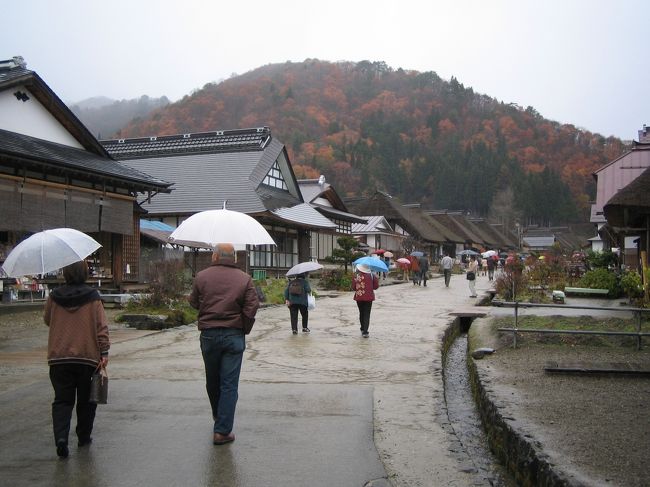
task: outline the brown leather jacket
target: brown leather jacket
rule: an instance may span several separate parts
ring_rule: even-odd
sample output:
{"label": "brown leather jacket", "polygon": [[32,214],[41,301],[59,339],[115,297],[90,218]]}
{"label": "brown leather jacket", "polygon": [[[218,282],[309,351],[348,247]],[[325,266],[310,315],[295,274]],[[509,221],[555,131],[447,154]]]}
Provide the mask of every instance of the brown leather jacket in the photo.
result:
{"label": "brown leather jacket", "polygon": [[199,311],[198,322],[199,330],[217,327],[242,328],[247,335],[251,331],[259,304],[258,296],[250,276],[231,264],[222,262],[214,264],[196,274],[191,294],[188,299],[191,306]]}

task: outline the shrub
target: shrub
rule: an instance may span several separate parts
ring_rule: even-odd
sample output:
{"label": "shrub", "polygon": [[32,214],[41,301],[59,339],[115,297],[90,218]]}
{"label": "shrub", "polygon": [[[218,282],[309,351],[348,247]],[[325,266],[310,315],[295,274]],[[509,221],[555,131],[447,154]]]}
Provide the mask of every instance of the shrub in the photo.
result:
{"label": "shrub", "polygon": [[579,282],[580,287],[603,289],[607,289],[611,298],[620,295],[620,288],[619,288],[616,275],[605,268],[596,268],[598,269],[591,270],[585,273]]}
{"label": "shrub", "polygon": [[284,304],[284,292],[288,281],[285,279],[268,279],[255,282],[260,288],[264,296],[266,303],[275,304]]}
{"label": "shrub", "polygon": [[523,272],[524,265],[516,255],[515,258],[505,266],[504,271],[495,281],[495,288],[498,294],[508,301],[514,300],[521,296],[526,292],[528,283],[528,278]]}
{"label": "shrub", "polygon": [[616,265],[617,257],[613,252],[608,250],[600,252],[590,251],[587,252],[586,259],[587,265],[589,269],[606,268]]}
{"label": "shrub", "polygon": [[172,301],[176,300],[182,296],[190,283],[185,274],[185,266],[183,260],[160,260],[150,262],[146,271],[147,276],[150,283],[150,294],[143,298],[141,305],[157,307],[167,305]]}
{"label": "shrub", "polygon": [[643,287],[641,277],[639,273],[635,271],[625,271],[621,276],[620,283],[620,287],[623,292],[631,301],[635,299],[643,296]]}
{"label": "shrub", "polygon": [[324,270],[321,275],[320,286],[327,290],[334,290],[347,291],[351,290],[352,282],[352,274],[341,269],[334,269],[332,270]]}

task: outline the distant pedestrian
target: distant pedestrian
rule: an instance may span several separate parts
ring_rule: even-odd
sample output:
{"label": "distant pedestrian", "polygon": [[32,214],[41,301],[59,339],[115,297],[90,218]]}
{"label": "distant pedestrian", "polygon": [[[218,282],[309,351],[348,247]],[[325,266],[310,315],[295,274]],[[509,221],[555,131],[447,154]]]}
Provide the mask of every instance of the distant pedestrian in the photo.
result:
{"label": "distant pedestrian", "polygon": [[453,259],[450,257],[448,252],[445,252],[445,254],[441,261],[441,267],[443,271],[445,284],[446,287],[449,287],[450,281],[453,265]]}
{"label": "distant pedestrian", "polygon": [[372,303],[375,299],[375,295],[374,291],[379,287],[379,280],[367,265],[357,265],[353,279],[354,300],[357,302],[359,313],[360,329],[363,338],[369,338],[369,325]]}
{"label": "distant pedestrian", "polygon": [[420,279],[420,275],[419,258],[415,256],[410,256],[409,259],[411,262],[411,279],[414,285],[419,285]]}
{"label": "distant pedestrian", "polygon": [[237,401],[239,379],[245,345],[245,337],[252,329],[259,304],[258,296],[250,276],[235,266],[235,251],[233,245],[228,243],[219,243],[213,253],[211,266],[196,274],[189,300],[190,305],[198,310],[198,328],[201,332],[200,337],[200,345],[206,373],[206,389],[211,406],[214,423],[213,430],[213,444],[219,445],[235,441],[235,436],[232,432]]}
{"label": "distant pedestrian", "polygon": [[477,297],[475,286],[476,279],[478,270],[478,264],[476,256],[472,255],[469,262],[466,276],[468,281],[470,292],[470,297]]}
{"label": "distant pedestrian", "polygon": [[298,313],[300,313],[302,320],[302,333],[309,333],[308,322],[308,296],[311,292],[311,288],[307,278],[307,272],[297,276],[289,282],[284,291],[285,304],[288,306],[290,313],[290,320],[292,332],[295,336],[297,333]]}
{"label": "distant pedestrian", "polygon": [[386,256],[384,255],[383,259],[386,266],[388,270],[387,272],[383,272],[382,275],[383,275],[383,279],[385,280],[390,271],[390,262],[391,260],[389,256]]}
{"label": "distant pedestrian", "polygon": [[418,284],[421,284],[426,287],[427,283],[429,267],[429,262],[428,258],[426,254],[422,255],[424,256],[419,257],[418,261],[420,269],[419,281]]}
{"label": "distant pedestrian", "polygon": [[491,256],[486,259],[487,263],[488,278],[491,282],[494,278],[494,276],[497,260],[496,256]]}
{"label": "distant pedestrian", "polygon": [[52,405],[52,416],[54,436],[58,456],[65,459],[69,454],[68,441],[71,418],[76,399],[76,407],[77,421],[76,432],[79,447],[89,445],[92,441],[91,435],[93,428],[97,405],[89,402],[90,396],[91,378],[100,363],[104,368],[108,363],[108,355],[110,344],[107,320],[99,292],[85,283],[88,277],[88,268],[86,262],[76,262],[62,269],[65,283],[51,292],[45,306],[43,318],[49,328],[48,353],[49,374],[55,395]]}

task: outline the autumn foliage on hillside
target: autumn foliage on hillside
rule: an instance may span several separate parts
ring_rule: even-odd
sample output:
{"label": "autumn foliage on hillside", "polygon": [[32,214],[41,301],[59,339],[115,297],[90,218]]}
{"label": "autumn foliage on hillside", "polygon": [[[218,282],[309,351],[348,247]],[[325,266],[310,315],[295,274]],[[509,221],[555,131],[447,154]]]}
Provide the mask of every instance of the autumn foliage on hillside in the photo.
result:
{"label": "autumn foliage on hillside", "polygon": [[421,202],[425,207],[462,209],[485,216],[501,207],[516,211],[518,219],[544,224],[583,220],[595,193],[592,172],[625,152],[623,141],[545,119],[532,107],[524,108],[503,103],[465,87],[454,78],[449,81],[442,80],[436,73],[396,70],[381,62],[328,62],[308,60],[304,62],[268,65],[218,83],[211,84],[156,112],[147,119],[132,122],[119,133],[119,137],[134,137],[266,126],[286,145],[297,177],[314,178],[323,173],[342,196],[367,194],[378,189],[399,197],[404,202]]}

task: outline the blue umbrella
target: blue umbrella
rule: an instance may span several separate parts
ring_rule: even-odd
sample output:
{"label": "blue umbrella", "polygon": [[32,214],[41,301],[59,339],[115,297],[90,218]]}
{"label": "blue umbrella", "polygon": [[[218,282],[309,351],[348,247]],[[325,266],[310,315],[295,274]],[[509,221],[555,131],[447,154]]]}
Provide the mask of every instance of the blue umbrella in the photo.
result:
{"label": "blue umbrella", "polygon": [[419,257],[425,256],[424,255],[424,253],[420,251],[414,251],[410,253],[410,256]]}
{"label": "blue umbrella", "polygon": [[364,265],[368,266],[372,270],[378,272],[387,272],[388,268],[384,262],[380,259],[373,257],[366,256],[358,259],[353,262],[353,264],[358,265]]}

